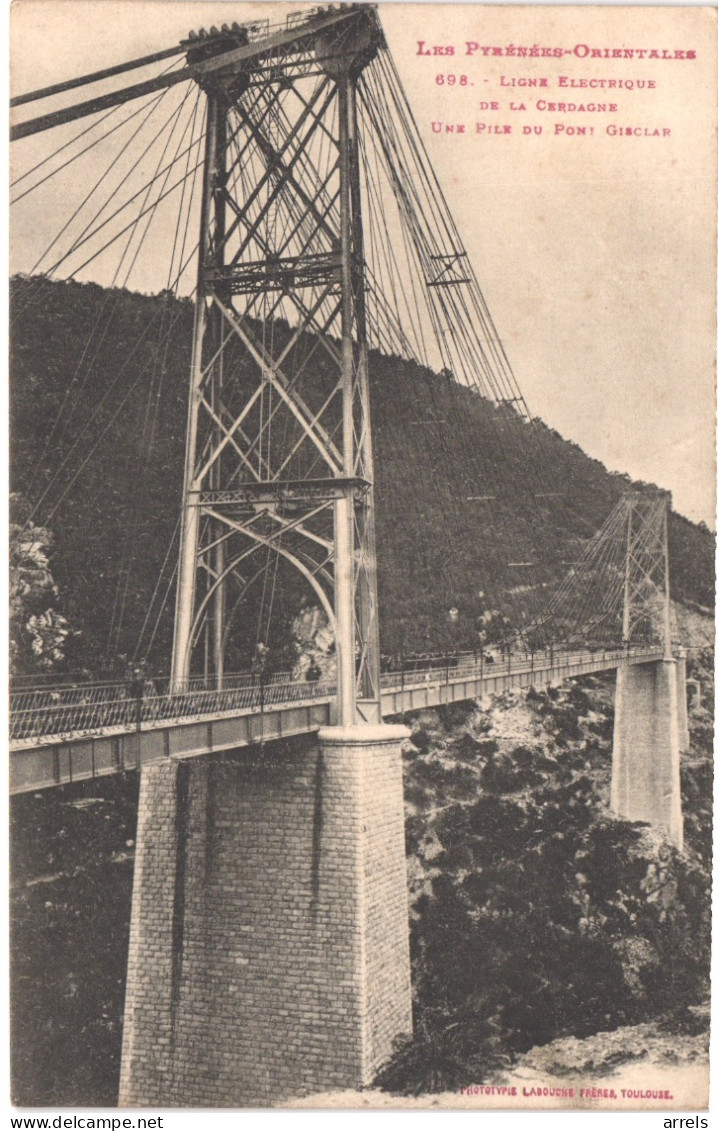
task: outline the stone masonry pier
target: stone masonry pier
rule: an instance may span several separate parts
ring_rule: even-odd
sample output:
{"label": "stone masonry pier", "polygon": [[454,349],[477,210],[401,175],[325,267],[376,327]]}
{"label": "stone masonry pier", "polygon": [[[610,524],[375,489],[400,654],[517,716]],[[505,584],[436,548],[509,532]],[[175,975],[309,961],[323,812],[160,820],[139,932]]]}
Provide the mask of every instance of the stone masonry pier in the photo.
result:
{"label": "stone masonry pier", "polygon": [[142,769],[120,1095],[122,1106],[270,1106],[293,1095],[366,1085],[391,1054],[395,1037],[412,1031],[401,755],[402,726],[327,728],[314,735],[234,754],[168,760]]}

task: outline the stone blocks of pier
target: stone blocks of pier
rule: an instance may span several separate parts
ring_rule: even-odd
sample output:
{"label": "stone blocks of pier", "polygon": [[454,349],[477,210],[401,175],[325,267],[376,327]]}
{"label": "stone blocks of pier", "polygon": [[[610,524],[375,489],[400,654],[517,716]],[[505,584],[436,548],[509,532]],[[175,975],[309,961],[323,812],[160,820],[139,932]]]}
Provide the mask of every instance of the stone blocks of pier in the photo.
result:
{"label": "stone blocks of pier", "polygon": [[685,748],[687,735],[685,664],[671,658],[643,664],[625,663],[617,669],[611,797],[611,809],[617,816],[634,821],[645,821],[662,830],[677,848],[682,849],[683,827],[680,788],[680,751]]}
{"label": "stone blocks of pier", "polygon": [[293,1096],[367,1085],[392,1052],[395,1039],[412,1027],[401,752],[406,727],[324,728],[318,735],[224,755],[169,761],[142,770],[120,1090],[121,1106],[206,1107],[271,1106]]}

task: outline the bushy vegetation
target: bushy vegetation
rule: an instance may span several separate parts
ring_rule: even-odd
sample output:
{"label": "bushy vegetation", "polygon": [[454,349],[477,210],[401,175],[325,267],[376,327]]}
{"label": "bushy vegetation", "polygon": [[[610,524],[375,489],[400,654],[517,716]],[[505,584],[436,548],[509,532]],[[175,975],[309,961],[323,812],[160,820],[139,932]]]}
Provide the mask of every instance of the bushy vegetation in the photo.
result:
{"label": "bushy vegetation", "polygon": [[[67,662],[99,672],[118,654],[132,656],[179,516],[192,322],[192,305],[169,294],[146,296],[87,284],[20,278],[12,283],[11,440],[13,490],[39,504],[36,518],[54,534],[51,568],[60,593],[62,611],[77,634]],[[632,481],[612,473],[538,420],[526,425],[509,409],[495,407],[469,389],[406,360],[372,353],[370,367],[376,482],[377,547],[382,648],[385,653],[477,646],[479,616],[494,609],[514,620],[560,576]],[[713,539],[707,530],[673,514],[670,529],[673,595],[710,607],[713,602]],[[283,655],[290,643],[291,625],[301,607],[302,587],[282,576],[276,592],[272,655]],[[166,671],[171,643],[172,593],[154,627],[157,598],[145,642],[154,631],[149,659],[155,671]],[[332,379],[321,350],[312,355],[311,378],[322,392]],[[228,362],[240,383],[252,364],[237,346]],[[268,329],[280,349],[289,341],[289,325],[278,320]],[[248,629],[248,648],[255,644],[255,632]],[[454,622],[447,619],[449,608],[458,610]],[[240,653],[231,662],[249,661]]]}
{"label": "bushy vegetation", "polygon": [[[714,724],[714,654],[711,648],[689,655],[687,667],[690,709],[690,752],[682,761],[681,773],[684,819],[684,835],[687,846],[698,858],[709,875],[711,871],[713,827]],[[693,680],[698,687],[690,686]]]}
{"label": "bushy vegetation", "polygon": [[10,813],[11,861],[10,921],[11,965],[11,1066],[13,1103],[25,1106],[107,1106],[117,1104],[136,823],[138,776],[133,774],[12,798]]}
{"label": "bushy vegetation", "polygon": [[[699,725],[683,777],[687,851],[681,855],[648,827],[612,819],[607,812],[610,766],[611,705],[602,683],[587,677],[582,685],[529,696],[529,709],[511,697],[497,702],[487,716],[457,709],[427,714],[414,726],[413,747],[406,764],[406,792],[413,811],[407,823],[413,898],[411,930],[415,1009],[415,1039],[399,1051],[378,1081],[387,1089],[414,1092],[455,1089],[467,1080],[481,1081],[528,1049],[566,1035],[581,1037],[658,1017],[676,1031],[695,1022],[689,1010],[707,995],[709,974],[711,758]],[[703,678],[707,711],[711,710],[712,679],[705,655],[697,664]]]}

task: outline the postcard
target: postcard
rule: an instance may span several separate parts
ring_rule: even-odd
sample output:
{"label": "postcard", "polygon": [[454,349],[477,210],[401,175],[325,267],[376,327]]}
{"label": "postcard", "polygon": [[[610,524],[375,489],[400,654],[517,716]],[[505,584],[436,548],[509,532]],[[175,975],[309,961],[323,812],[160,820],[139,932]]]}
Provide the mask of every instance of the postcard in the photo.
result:
{"label": "postcard", "polygon": [[319,6],[203,0],[16,0],[11,12],[10,555],[11,1094],[15,1108],[193,1110],[341,1108],[690,1113],[703,1128],[708,1082],[714,644],[717,36],[715,8],[378,3]]}

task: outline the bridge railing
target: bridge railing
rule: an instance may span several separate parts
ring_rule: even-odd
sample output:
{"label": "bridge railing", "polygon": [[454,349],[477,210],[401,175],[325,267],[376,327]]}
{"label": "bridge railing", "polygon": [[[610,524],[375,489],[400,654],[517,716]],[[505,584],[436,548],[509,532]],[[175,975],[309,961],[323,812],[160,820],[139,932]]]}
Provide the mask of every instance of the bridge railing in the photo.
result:
{"label": "bridge railing", "polygon": [[[301,701],[332,698],[337,690],[333,681],[295,681],[288,672],[265,674],[242,672],[223,675],[220,686],[215,678],[193,677],[178,686],[164,676],[131,683],[126,681],[64,685],[12,692],[10,704],[10,741],[16,743],[62,736],[86,736],[136,728],[165,721],[198,718],[234,712],[256,712]],[[511,650],[505,653],[458,652],[411,658],[403,670],[386,672],[381,677],[381,690],[392,691],[466,680],[482,680],[514,673],[589,666],[595,661],[600,665],[612,666],[628,655],[624,649],[575,649],[553,648],[536,652]],[[654,659],[655,649],[632,649],[630,655],[638,661],[644,653]]]}
{"label": "bridge railing", "polygon": [[284,674],[262,680],[256,675],[242,674],[224,681],[222,688],[201,686],[208,681],[192,681],[168,691],[156,685],[170,681],[148,681],[141,695],[129,695],[127,684],[110,684],[99,687],[44,689],[38,693],[24,692],[11,697],[10,738],[14,742],[62,734],[98,734],[118,728],[127,730],[154,722],[247,710],[260,711],[265,708],[319,698],[327,698],[335,694],[335,684],[324,681],[293,681]]}
{"label": "bridge railing", "polygon": [[626,654],[623,649],[592,649],[558,646],[538,650],[497,648],[490,650],[427,655],[417,660],[412,660],[400,670],[384,673],[381,678],[381,685],[384,690],[394,690],[424,683],[433,683],[460,678],[481,678],[521,671],[545,671],[558,663],[581,664],[595,660],[608,663],[623,658]]}
{"label": "bridge railing", "polygon": [[11,709],[12,713],[28,710],[52,709],[59,704],[64,706],[77,705],[88,706],[92,704],[105,704],[121,700],[126,694],[126,684],[114,683],[95,683],[49,686],[39,689],[26,689],[11,692]]}

